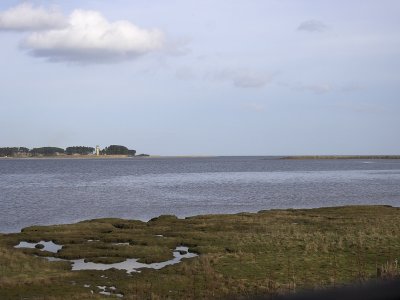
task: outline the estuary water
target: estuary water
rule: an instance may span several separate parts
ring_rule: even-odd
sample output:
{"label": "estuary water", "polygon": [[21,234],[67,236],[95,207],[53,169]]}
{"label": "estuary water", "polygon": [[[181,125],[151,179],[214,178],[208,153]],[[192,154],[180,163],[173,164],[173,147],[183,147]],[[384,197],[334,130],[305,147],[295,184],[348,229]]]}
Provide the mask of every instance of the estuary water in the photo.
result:
{"label": "estuary water", "polygon": [[116,159],[0,159],[0,232],[16,232],[26,226],[71,223],[87,219],[106,217],[114,217],[145,220],[164,214],[172,214],[182,217],[203,214],[250,212],[275,208],[307,208],[353,204],[381,204],[400,206],[400,160],[284,160],[274,157],[211,157],[209,158],[138,158]]}

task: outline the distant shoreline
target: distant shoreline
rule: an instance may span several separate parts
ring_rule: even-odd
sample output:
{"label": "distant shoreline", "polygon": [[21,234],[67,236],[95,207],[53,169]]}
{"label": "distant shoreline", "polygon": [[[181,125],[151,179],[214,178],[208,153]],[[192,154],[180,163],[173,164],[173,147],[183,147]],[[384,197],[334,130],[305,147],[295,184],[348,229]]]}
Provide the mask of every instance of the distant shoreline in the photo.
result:
{"label": "distant shoreline", "polygon": [[273,159],[286,160],[321,160],[344,159],[377,159],[375,160],[384,159],[400,159],[400,155],[311,155],[289,156],[285,156],[251,155],[247,156],[243,155],[239,156],[234,155],[230,156],[196,155],[149,155],[142,156],[138,155],[134,156],[124,155],[58,155],[50,155],[48,156],[18,156],[0,157],[0,160],[15,159],[123,159],[127,158],[132,159],[138,158],[139,159],[170,158],[206,158],[229,157],[269,157]]}
{"label": "distant shoreline", "polygon": [[98,155],[100,156],[92,155],[51,155],[49,156],[20,156],[0,157],[0,158],[5,160],[10,159],[97,159],[128,158],[147,158],[150,156],[138,156],[118,155]]}
{"label": "distant shoreline", "polygon": [[313,155],[315,156],[310,155],[306,155],[304,156],[285,156],[280,158],[283,159],[304,160],[333,159],[400,159],[400,155]]}
{"label": "distant shoreline", "polygon": [[143,159],[166,158],[203,158],[218,157],[216,156],[211,156],[189,155],[166,156],[156,155],[150,155],[142,156],[138,155],[134,156],[124,155],[98,155],[100,156],[92,155],[55,155],[53,156],[18,156],[0,157],[0,160],[19,159],[39,159],[37,160],[46,159]]}

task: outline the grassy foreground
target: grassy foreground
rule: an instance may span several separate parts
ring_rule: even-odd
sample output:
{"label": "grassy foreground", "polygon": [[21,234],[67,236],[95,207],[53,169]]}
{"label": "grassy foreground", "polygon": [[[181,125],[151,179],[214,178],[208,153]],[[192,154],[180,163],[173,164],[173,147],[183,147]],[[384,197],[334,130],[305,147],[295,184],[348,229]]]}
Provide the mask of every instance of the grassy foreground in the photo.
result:
{"label": "grassy foreground", "polygon": [[[244,213],[233,215],[209,215],[178,219],[173,216],[161,216],[148,222],[117,219],[97,219],[70,225],[36,226],[23,229],[21,233],[0,235],[0,299],[102,299],[108,297],[98,294],[100,290],[96,286],[113,286],[117,289],[111,293],[122,293],[125,299],[199,299],[245,297],[249,295],[285,293],[308,288],[328,287],[372,278],[398,275],[397,261],[400,257],[400,208],[385,206],[348,206],[331,208],[262,211],[258,213]],[[68,259],[84,258],[94,262],[118,262],[130,258],[140,258],[141,262],[159,262],[172,258],[172,249],[179,245],[185,245],[200,255],[160,270],[143,269],[141,273],[128,274],[124,271],[114,269],[105,271],[72,271],[69,262],[49,262],[37,256],[55,256]],[[41,240],[53,241],[64,246],[62,250],[55,254],[35,249],[16,249],[12,247],[22,241],[37,242]],[[130,245],[112,245],[126,242]]]}

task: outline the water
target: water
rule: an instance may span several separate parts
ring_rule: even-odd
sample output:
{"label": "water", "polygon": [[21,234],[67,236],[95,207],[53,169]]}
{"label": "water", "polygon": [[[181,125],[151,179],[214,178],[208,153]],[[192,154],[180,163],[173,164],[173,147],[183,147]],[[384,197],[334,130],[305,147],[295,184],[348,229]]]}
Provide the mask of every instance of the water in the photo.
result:
{"label": "water", "polygon": [[[140,272],[139,270],[144,268],[158,270],[170,265],[174,265],[180,263],[182,259],[194,258],[198,256],[197,254],[189,252],[189,248],[185,246],[177,246],[173,252],[173,259],[161,262],[147,264],[138,262],[138,259],[127,259],[123,262],[107,264],[102,263],[86,262],[85,259],[78,259],[72,260],[62,259],[55,257],[42,257],[52,262],[57,261],[66,261],[71,262],[73,271],[86,270],[108,270],[110,269],[125,270],[129,273],[136,272]],[[46,243],[42,241],[38,243],[30,243],[22,241],[17,245],[13,247],[18,248],[34,248],[38,244],[42,244]],[[51,252],[56,253],[63,247],[59,245],[53,244],[58,247],[55,249],[50,247],[50,249],[42,249],[42,251],[47,251]]]}
{"label": "water", "polygon": [[36,224],[48,224],[71,223],[82,220],[104,217],[116,217],[145,220],[163,214],[174,214],[180,217],[202,214],[217,213],[255,212],[262,209],[281,208],[305,208],[354,204],[384,204],[400,206],[400,160],[284,160],[268,157],[216,157],[214,158],[86,159],[0,159],[0,232],[15,232],[24,227]]}
{"label": "water", "polygon": [[[189,252],[188,247],[180,246],[173,251],[174,258],[170,260],[162,262],[147,264],[138,262],[137,259],[127,259],[123,262],[110,264],[106,264],[89,262],[85,262],[84,259],[69,260],[72,264],[72,270],[76,271],[79,270],[108,270],[113,268],[120,270],[125,270],[129,273],[134,272],[138,272],[138,270],[146,268],[158,270],[170,265],[172,265],[180,263],[182,259],[197,257],[197,254]],[[178,251],[183,251],[187,253],[182,254]],[[50,259],[50,260],[54,261],[54,259]]]}
{"label": "water", "polygon": [[30,248],[34,249],[38,244],[43,245],[43,248],[39,250],[44,251],[46,251],[54,253],[56,253],[60,250],[61,250],[63,246],[62,245],[58,245],[51,241],[47,242],[45,241],[41,241],[37,243],[33,243],[22,241],[17,245],[13,247],[18,248]]}

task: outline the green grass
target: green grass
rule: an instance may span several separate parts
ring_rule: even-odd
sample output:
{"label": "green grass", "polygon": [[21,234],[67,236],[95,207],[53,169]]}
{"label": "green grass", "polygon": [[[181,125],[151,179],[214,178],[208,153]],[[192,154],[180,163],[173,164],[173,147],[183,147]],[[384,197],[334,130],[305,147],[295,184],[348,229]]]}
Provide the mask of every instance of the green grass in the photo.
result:
{"label": "green grass", "polygon": [[[0,235],[0,299],[19,299],[25,297],[32,299],[97,299],[105,296],[98,295],[97,285],[114,286],[129,299],[202,299],[261,294],[285,293],[306,288],[326,287],[375,278],[379,267],[381,276],[393,276],[399,273],[394,261],[400,258],[400,209],[387,206],[349,206],[344,207],[292,210],[274,210],[232,215],[209,215],[178,219],[173,216],[162,216],[147,222],[116,219],[105,219],[93,220],[67,225],[26,227],[21,233]],[[89,261],[110,263],[123,261],[127,258],[138,258],[142,262],[151,263],[172,259],[172,249],[180,245],[186,245],[200,256],[160,270],[145,269],[130,276],[123,270],[91,271],[70,271],[69,262],[48,262],[37,256],[51,256],[55,254],[35,249],[16,249],[12,247],[22,241],[37,242],[41,240],[51,240],[65,247],[54,256],[67,259],[84,258]],[[83,284],[90,284],[91,288],[84,288]],[[112,245],[126,242],[130,245]],[[86,240],[99,240],[90,243]]]}

